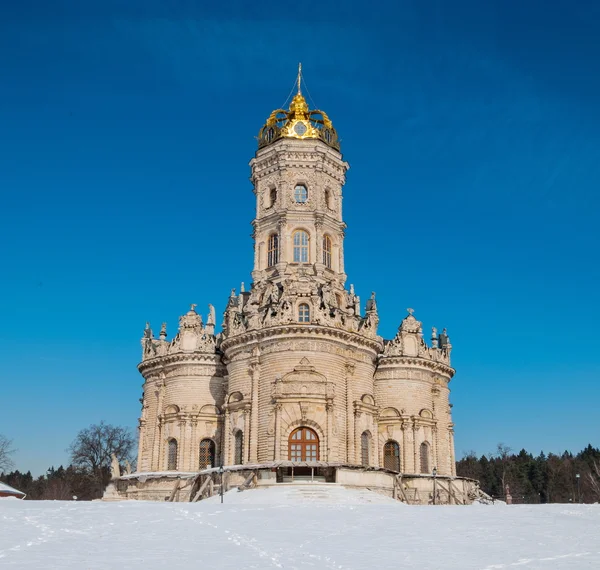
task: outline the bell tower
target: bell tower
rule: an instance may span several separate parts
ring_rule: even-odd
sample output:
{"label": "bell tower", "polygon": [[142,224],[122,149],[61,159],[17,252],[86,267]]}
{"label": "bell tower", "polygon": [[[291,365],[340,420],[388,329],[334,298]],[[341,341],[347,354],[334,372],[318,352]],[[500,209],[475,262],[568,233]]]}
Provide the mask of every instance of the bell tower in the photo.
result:
{"label": "bell tower", "polygon": [[259,149],[250,163],[252,181],[256,198],[256,216],[253,222],[254,232],[254,268],[252,276],[255,283],[269,281],[278,283],[302,275],[314,276],[318,281],[334,282],[333,287],[342,289],[346,280],[343,248],[345,225],[342,216],[342,190],[348,165],[342,157],[337,133],[325,111],[310,110],[301,90],[302,74],[299,66],[297,89],[288,110],[280,109],[273,111],[260,131],[258,138]]}

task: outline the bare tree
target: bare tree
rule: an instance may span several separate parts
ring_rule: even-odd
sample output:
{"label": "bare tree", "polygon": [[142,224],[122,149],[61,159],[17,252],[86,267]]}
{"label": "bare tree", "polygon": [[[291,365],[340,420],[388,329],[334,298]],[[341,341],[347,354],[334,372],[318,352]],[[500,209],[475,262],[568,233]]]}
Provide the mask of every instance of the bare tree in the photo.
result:
{"label": "bare tree", "polygon": [[497,444],[496,452],[495,456],[501,460],[502,472],[501,476],[502,492],[503,494],[506,493],[507,476],[507,472],[509,461],[509,459],[512,449],[502,442]]}
{"label": "bare tree", "polygon": [[108,483],[110,476],[111,453],[115,455],[121,464],[126,460],[133,462],[134,458],[135,440],[129,429],[100,422],[100,424],[94,424],[80,431],[68,449],[71,456],[72,466],[88,471],[94,478],[97,493],[101,493],[104,487]]}
{"label": "bare tree", "polygon": [[0,472],[6,471],[14,466],[11,455],[16,451],[12,446],[12,441],[5,436],[0,433]]}
{"label": "bare tree", "polygon": [[600,500],[600,464],[596,460],[592,460],[592,469],[587,473],[588,477],[588,481],[593,495],[596,501]]}

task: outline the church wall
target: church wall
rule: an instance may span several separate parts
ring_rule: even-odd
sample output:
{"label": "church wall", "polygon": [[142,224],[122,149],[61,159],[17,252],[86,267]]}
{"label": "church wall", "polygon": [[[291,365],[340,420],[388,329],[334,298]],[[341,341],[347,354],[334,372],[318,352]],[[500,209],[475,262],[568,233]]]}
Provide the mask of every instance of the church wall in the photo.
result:
{"label": "church wall", "polygon": [[416,473],[421,472],[420,457],[420,447],[423,442],[429,443],[429,471],[435,466],[440,474],[452,475],[452,468],[448,447],[449,443],[448,429],[450,422],[448,400],[449,391],[446,385],[448,378],[425,369],[390,363],[383,359],[375,375],[375,390],[376,400],[381,409],[380,425],[380,449],[389,438],[397,441],[401,450],[401,468],[403,472]]}
{"label": "church wall", "polygon": [[[288,437],[292,430],[303,425],[312,428],[319,434],[320,446],[320,459],[330,461],[348,461],[347,445],[354,446],[354,432],[348,438],[348,425],[352,430],[353,422],[348,422],[348,409],[354,415],[353,402],[364,394],[373,395],[374,352],[357,348],[349,350],[345,343],[328,339],[310,340],[303,338],[280,337],[270,340],[262,340],[253,351],[236,349],[228,365],[230,395],[240,391],[247,408],[253,405],[253,376],[257,383],[258,421],[249,423],[251,440],[245,461],[260,462],[288,459]],[[294,379],[293,384],[288,382],[290,373],[315,374],[314,385],[309,376],[304,383]],[[303,359],[307,360],[307,369],[301,372]],[[230,439],[236,426],[229,424]],[[253,425],[258,433],[258,439],[252,436]],[[351,392],[347,396],[346,385],[351,386]],[[377,462],[376,453],[373,454],[373,465]],[[366,429],[374,430],[372,421]],[[288,387],[297,384],[291,393]],[[243,430],[243,424],[236,427]],[[282,391],[278,396],[277,389]],[[350,456],[354,456],[354,448]]]}
{"label": "church wall", "polygon": [[178,450],[177,470],[194,470],[198,468],[199,456],[199,443],[204,438],[214,439],[217,453],[220,448],[219,411],[224,401],[224,393],[222,373],[223,367],[218,361],[218,356],[208,357],[206,363],[184,362],[162,367],[158,379],[145,384],[146,418],[144,425],[144,432],[140,434],[141,444],[146,450],[142,452],[142,464],[147,471],[167,470],[167,451],[168,441],[171,437],[177,440]]}

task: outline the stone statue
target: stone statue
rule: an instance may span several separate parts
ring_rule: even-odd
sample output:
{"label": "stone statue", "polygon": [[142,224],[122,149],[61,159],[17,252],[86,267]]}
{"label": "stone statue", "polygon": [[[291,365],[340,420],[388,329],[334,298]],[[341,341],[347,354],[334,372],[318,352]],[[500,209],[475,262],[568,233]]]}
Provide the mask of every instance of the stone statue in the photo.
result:
{"label": "stone statue", "polygon": [[111,464],[110,468],[111,474],[111,480],[119,479],[121,475],[119,462],[114,453],[112,453],[111,456]]}
{"label": "stone statue", "polygon": [[211,304],[208,305],[209,309],[209,314],[207,320],[207,324],[210,325],[215,325],[216,323],[216,315],[214,306]]}
{"label": "stone statue", "polygon": [[267,304],[272,303],[270,304],[274,304],[278,303],[280,297],[280,293],[278,285],[276,283],[272,283],[268,293],[267,296]]}
{"label": "stone statue", "polygon": [[131,466],[128,460],[126,460],[124,461],[125,467],[125,475],[130,475],[131,473]]}

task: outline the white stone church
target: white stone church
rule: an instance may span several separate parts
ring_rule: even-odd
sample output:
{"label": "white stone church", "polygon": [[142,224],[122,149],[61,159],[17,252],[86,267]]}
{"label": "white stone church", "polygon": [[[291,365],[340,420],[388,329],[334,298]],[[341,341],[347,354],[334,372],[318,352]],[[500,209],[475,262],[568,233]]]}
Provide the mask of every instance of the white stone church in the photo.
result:
{"label": "white stone church", "polygon": [[180,320],[178,333],[170,340],[164,323],[157,337],[148,324],[142,340],[142,361],[138,368],[144,378],[137,472],[121,477],[117,485],[120,496],[191,501],[197,495],[200,482],[212,479],[207,488],[219,484],[225,471],[229,487],[245,483],[274,484],[292,480],[318,480],[372,488],[410,502],[466,502],[476,483],[455,477],[454,435],[448,386],[455,372],[450,361],[452,347],[446,331],[424,335],[422,325],[409,309],[394,338],[387,341],[378,335],[379,314],[374,292],[363,306],[345,272],[342,197],[348,164],[342,157],[338,135],[325,111],[310,110],[302,94],[300,73],[297,92],[288,108],[273,111],[259,132],[257,153],[250,163],[257,212],[253,221],[254,267],[251,286],[230,292],[220,332],[216,331],[215,311],[211,304],[205,320],[193,306]]}

